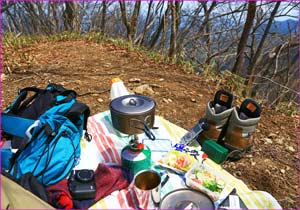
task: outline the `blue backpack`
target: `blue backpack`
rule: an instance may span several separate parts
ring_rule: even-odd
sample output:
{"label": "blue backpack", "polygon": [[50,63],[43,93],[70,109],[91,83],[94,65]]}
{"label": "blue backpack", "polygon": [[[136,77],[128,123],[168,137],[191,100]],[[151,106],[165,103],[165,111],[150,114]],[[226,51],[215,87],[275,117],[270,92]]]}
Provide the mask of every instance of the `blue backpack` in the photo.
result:
{"label": "blue backpack", "polygon": [[[50,84],[44,89],[40,89],[33,87],[22,89],[19,94],[10,107],[6,109],[5,113],[2,113],[2,130],[7,138],[11,138],[17,146],[18,150],[11,159],[11,166],[9,173],[18,179],[23,175],[30,173],[38,179],[38,181],[46,186],[52,185],[64,179],[78,162],[80,157],[80,140],[86,127],[87,119],[90,113],[88,106],[82,103],[76,101],[76,94],[74,91],[65,89],[61,86],[56,84]],[[90,140],[90,137],[86,131],[84,136]],[[28,97],[30,91],[35,93],[32,96]]]}

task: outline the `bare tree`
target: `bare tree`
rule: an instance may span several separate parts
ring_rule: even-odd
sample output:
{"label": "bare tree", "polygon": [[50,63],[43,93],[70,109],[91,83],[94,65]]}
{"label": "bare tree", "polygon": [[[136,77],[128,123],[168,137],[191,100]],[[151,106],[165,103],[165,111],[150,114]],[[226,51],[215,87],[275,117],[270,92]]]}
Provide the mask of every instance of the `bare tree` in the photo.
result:
{"label": "bare tree", "polygon": [[65,9],[63,13],[64,24],[65,30],[74,31],[79,31],[79,23],[77,17],[78,11],[78,3],[69,1],[71,2],[65,2]]}
{"label": "bare tree", "polygon": [[3,1],[2,4],[1,10],[1,14],[5,13],[7,11],[9,11],[7,10],[11,7],[16,3],[12,3]]}
{"label": "bare tree", "polygon": [[172,60],[175,58],[176,50],[176,41],[177,37],[178,29],[180,22],[180,2],[176,1],[175,2],[171,1],[169,3],[171,10],[171,18],[172,16],[171,28],[170,43],[168,55],[171,60]]}
{"label": "bare tree", "polygon": [[[169,18],[171,10],[170,4],[168,2],[167,10],[166,8],[165,14],[162,20],[163,21],[162,24],[162,30],[163,28],[162,32],[161,37],[159,41],[159,43],[157,47],[158,50],[164,50],[167,40],[167,35],[169,28],[170,20]],[[160,35],[159,33],[158,36]]]}
{"label": "bare tree", "polygon": [[107,1],[105,0],[103,0],[102,7],[101,21],[100,30],[103,34],[105,30],[106,15],[107,9]]}
{"label": "bare tree", "polygon": [[189,10],[187,11],[184,10],[181,12],[185,14],[182,14],[182,18],[186,18],[186,23],[183,27],[179,34],[178,33],[178,38],[177,42],[178,46],[177,47],[177,51],[178,53],[182,51],[184,46],[184,40],[187,39],[187,36],[192,30],[195,26],[199,20],[198,19],[199,15],[201,12],[203,8],[201,3],[199,3],[197,7],[192,11]]}
{"label": "bare tree", "polygon": [[[211,26],[210,21],[207,21],[205,27],[204,26],[205,35],[203,36],[204,38],[205,45],[207,49],[206,51],[207,51],[205,63],[207,65],[211,64],[210,63],[210,61],[212,57],[211,56],[211,42],[210,33],[211,29],[210,31]],[[209,19],[210,12],[208,11],[207,4],[204,2],[202,2],[203,7],[205,15],[205,18],[208,19]]]}
{"label": "bare tree", "polygon": [[242,70],[244,62],[244,54],[246,45],[249,35],[250,31],[252,27],[255,16],[256,8],[256,2],[249,2],[248,5],[248,9],[246,21],[244,26],[242,34],[238,45],[236,57],[236,61],[232,70],[232,73],[234,73],[238,74],[242,72]]}
{"label": "bare tree", "polygon": [[[168,27],[170,8],[168,3],[167,6],[167,7],[163,15],[161,16],[160,21],[157,28],[156,29],[153,33],[152,38],[150,41],[149,48],[152,49],[154,48],[159,39],[160,38],[160,46],[163,46],[164,43],[166,38],[166,35]],[[162,13],[163,8],[162,6],[161,13]],[[161,34],[162,32],[162,36]],[[161,39],[160,37],[161,36]]]}
{"label": "bare tree", "polygon": [[147,14],[144,25],[142,32],[138,35],[134,42],[135,44],[140,45],[144,42],[146,35],[154,24],[158,15],[159,15],[159,11],[162,7],[163,6],[163,2],[158,2],[153,13],[151,13],[151,10],[153,5],[153,1],[152,0],[149,2]]}
{"label": "bare tree", "polygon": [[[209,23],[210,19],[210,17],[211,13],[216,6],[217,6],[217,2],[213,1],[215,2],[212,2],[208,10],[207,8],[206,11],[204,15],[204,19],[196,33],[194,33],[192,37],[187,40],[184,44],[184,46],[186,46],[191,43],[192,43],[196,40],[203,36],[203,33],[205,29],[207,24]],[[207,2],[202,2],[201,5],[207,7]]]}
{"label": "bare tree", "polygon": [[17,22],[17,18],[10,12],[9,7],[11,6],[15,7],[14,8],[14,12],[16,9],[16,5],[14,4],[12,4],[9,6],[7,4],[6,8],[8,9],[3,10],[7,16],[8,19],[10,24],[10,28],[13,28],[11,29],[13,32],[17,32],[21,29],[18,27],[20,27],[18,23]]}
{"label": "bare tree", "polygon": [[260,55],[261,55],[266,38],[269,33],[269,31],[273,22],[275,16],[277,12],[281,2],[277,2],[269,18],[268,23],[265,29],[262,37],[260,40],[259,44],[255,53],[253,56],[254,57],[250,59],[250,63],[247,70],[247,74],[249,75],[248,79],[246,79],[246,83],[244,83],[248,86],[247,90],[248,88],[249,93],[251,93],[251,86],[253,82],[254,78],[254,72]]}
{"label": "bare tree", "polygon": [[125,1],[119,1],[122,17],[122,21],[126,28],[127,32],[127,39],[131,42],[133,42],[135,34],[137,29],[137,25],[140,9],[141,5],[141,1],[139,0],[135,2],[134,8],[130,19],[128,21],[127,16],[127,14]]}
{"label": "bare tree", "polygon": [[[286,100],[295,100],[297,96],[297,80],[300,76],[297,72],[298,50],[297,33],[295,27],[290,29],[289,34],[277,32],[271,29],[279,23],[275,19],[282,16],[295,18],[291,11],[299,8],[299,3],[293,2],[282,4],[278,2],[252,2],[248,3],[206,2],[201,1],[192,3],[190,8],[181,6],[190,3],[181,1],[162,1],[156,2],[151,0],[146,3],[140,1],[134,2],[115,2],[97,0],[93,2],[13,2],[3,1],[1,10],[3,13],[2,18],[3,32],[16,32],[16,38],[20,34],[51,34],[63,31],[100,31],[107,36],[116,37],[124,36],[135,45],[140,45],[157,50],[172,59],[182,59],[195,62],[199,67],[199,72],[205,68],[210,71],[217,70],[233,69],[234,73],[241,75],[248,75],[246,83],[251,90],[252,96],[265,98],[273,104],[279,103]],[[145,14],[140,14],[143,3],[145,7]],[[265,91],[275,87],[276,92]]]}
{"label": "bare tree", "polygon": [[56,32],[60,32],[60,25],[59,10],[58,12],[59,7],[59,3],[55,2],[54,2],[50,4],[52,11],[53,23],[52,23],[55,27],[54,31]]}

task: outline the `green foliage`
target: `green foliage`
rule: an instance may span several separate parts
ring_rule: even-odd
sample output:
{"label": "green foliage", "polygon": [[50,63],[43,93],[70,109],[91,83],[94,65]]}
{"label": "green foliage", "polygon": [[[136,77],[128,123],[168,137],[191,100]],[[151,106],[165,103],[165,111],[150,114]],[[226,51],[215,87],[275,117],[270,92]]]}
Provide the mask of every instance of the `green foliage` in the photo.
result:
{"label": "green foliage", "polygon": [[3,37],[3,47],[11,47],[15,49],[18,49],[26,46],[32,44],[36,43],[42,38],[37,36],[31,35],[25,35],[10,33],[6,33]]}
{"label": "green foliage", "polygon": [[79,33],[69,32],[66,31],[66,32],[57,33],[49,36],[47,37],[47,41],[51,41],[55,42],[60,41],[64,41],[79,40],[83,38],[82,34]]}
{"label": "green foliage", "polygon": [[183,49],[177,56],[177,60],[176,64],[184,68],[184,70],[185,70],[190,73],[194,73],[195,67],[195,62],[191,61],[193,60],[188,60],[186,59],[187,55],[186,57],[186,53]]}
{"label": "green foliage", "polygon": [[298,104],[292,101],[290,102],[281,102],[277,104],[275,108],[276,110],[289,116],[299,115],[299,107],[298,109],[299,105]]}
{"label": "green foliage", "polygon": [[247,86],[245,84],[245,78],[242,77],[236,74],[231,73],[229,70],[221,71],[223,72],[215,71],[214,68],[215,68],[213,63],[210,65],[203,65],[202,69],[203,73],[204,78],[205,77],[212,82],[215,82],[217,87],[219,87],[216,89],[221,89],[221,88],[229,91],[233,93],[236,97],[241,98],[243,98],[243,95],[246,90]]}
{"label": "green foliage", "polygon": [[102,33],[98,32],[91,32],[84,35],[84,36],[87,41],[91,41],[99,43],[104,41],[108,38]]}
{"label": "green foliage", "polygon": [[125,49],[129,51],[136,52],[140,54],[142,54],[155,61],[160,61],[164,60],[164,57],[159,53],[155,51],[149,50],[141,46],[134,45],[134,44],[122,38],[114,37],[116,38],[108,37],[106,36],[101,33],[95,32],[90,32],[92,33],[88,33],[84,36],[86,40],[95,42],[100,43],[110,43],[115,45],[121,48]]}
{"label": "green foliage", "polygon": [[189,60],[185,60],[181,59],[177,61],[177,65],[178,65],[184,68],[184,70],[188,71],[186,72],[194,73],[195,66],[194,62],[193,62]]}
{"label": "green foliage", "polygon": [[246,90],[247,86],[245,84],[245,78],[242,77],[236,74],[231,73],[229,70],[225,70],[224,72],[220,74],[220,76],[224,82],[224,87],[228,89],[228,90],[241,97]]}

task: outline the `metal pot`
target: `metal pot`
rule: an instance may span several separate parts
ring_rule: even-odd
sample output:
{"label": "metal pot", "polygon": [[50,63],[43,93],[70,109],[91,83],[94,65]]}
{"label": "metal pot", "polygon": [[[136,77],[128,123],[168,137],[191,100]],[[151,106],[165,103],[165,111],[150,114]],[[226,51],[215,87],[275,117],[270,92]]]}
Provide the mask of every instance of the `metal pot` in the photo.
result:
{"label": "metal pot", "polygon": [[160,204],[159,209],[211,209],[215,209],[214,203],[213,202],[211,198],[207,195],[206,194],[196,190],[188,188],[180,188],[182,189],[177,189],[166,194],[164,198],[161,200]]}
{"label": "metal pot", "polygon": [[146,96],[142,95],[126,95],[113,99],[110,104],[110,108],[111,116],[113,127],[123,133],[128,134],[137,134],[145,132],[147,136],[151,139],[155,139],[154,135],[151,133],[150,128],[154,128],[153,127],[155,116],[155,108],[156,104],[154,100]]}

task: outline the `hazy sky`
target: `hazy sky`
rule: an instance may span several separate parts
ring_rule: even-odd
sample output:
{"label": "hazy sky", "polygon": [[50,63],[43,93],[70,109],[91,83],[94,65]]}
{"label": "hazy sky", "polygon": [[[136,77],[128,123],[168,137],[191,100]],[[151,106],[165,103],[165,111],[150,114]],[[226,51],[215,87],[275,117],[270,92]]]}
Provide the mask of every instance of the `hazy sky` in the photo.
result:
{"label": "hazy sky", "polygon": [[[218,7],[217,8],[216,12],[219,11],[220,13],[224,13],[227,9],[229,12],[229,8],[230,6],[233,10],[234,9],[241,5],[243,2],[240,1],[234,2],[235,1],[226,3],[225,4]],[[294,19],[297,20],[299,16],[299,8],[297,9],[293,9],[288,13],[290,16],[287,16],[277,17],[276,20],[280,21],[292,18],[291,16],[295,16]],[[199,3],[196,1],[184,1],[183,6],[182,8],[187,10],[191,10],[191,11],[196,8]],[[292,3],[290,2],[282,2],[279,9],[286,7],[285,10],[282,11],[282,13],[285,13],[291,9],[291,6],[287,6]],[[145,0],[142,4],[142,11],[144,11],[146,12],[148,8],[148,2],[146,1]],[[268,8],[265,6],[264,5],[263,10],[265,10]],[[257,2],[257,4],[260,4],[260,2]],[[165,3],[165,7],[167,6]],[[273,6],[272,9],[274,6],[273,4]]]}

